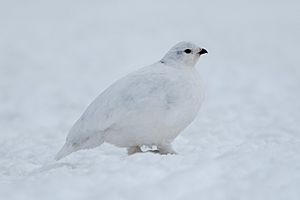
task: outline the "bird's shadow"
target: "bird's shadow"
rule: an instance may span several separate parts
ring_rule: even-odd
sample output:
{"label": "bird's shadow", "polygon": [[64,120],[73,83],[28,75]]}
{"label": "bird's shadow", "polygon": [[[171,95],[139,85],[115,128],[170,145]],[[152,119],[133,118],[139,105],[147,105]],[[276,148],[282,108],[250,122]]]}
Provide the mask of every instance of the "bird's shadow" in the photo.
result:
{"label": "bird's shadow", "polygon": [[50,171],[54,169],[62,168],[63,167],[67,167],[69,169],[75,169],[77,166],[74,164],[64,162],[62,163],[49,163],[45,164],[42,166],[31,171],[28,175],[36,175],[41,173]]}

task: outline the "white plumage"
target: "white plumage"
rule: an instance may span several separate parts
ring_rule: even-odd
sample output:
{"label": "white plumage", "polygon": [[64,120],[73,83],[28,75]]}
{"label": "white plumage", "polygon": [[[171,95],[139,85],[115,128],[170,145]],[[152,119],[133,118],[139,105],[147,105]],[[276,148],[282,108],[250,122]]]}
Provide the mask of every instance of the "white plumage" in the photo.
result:
{"label": "white plumage", "polygon": [[152,145],[156,145],[158,149],[157,152],[162,154],[175,153],[171,146],[171,142],[175,139],[177,135],[193,121],[200,107],[202,96],[201,82],[198,73],[194,67],[201,55],[207,53],[206,50],[188,42],[180,42],[169,50],[169,52],[159,61],[149,66],[145,67],[122,78],[114,83],[95,99],[71,129],[66,139],[65,144],[56,156],[56,161],[73,152],[83,149],[93,148],[100,145],[104,142],[110,143],[120,147],[126,147],[129,155],[141,151],[140,146],[144,145],[148,146]]}

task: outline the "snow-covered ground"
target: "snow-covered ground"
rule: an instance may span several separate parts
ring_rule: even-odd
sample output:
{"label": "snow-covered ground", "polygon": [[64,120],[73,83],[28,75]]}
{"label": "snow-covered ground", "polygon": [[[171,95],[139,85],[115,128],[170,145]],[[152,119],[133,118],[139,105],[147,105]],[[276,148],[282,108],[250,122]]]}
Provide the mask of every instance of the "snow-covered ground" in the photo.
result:
{"label": "snow-covered ground", "polygon": [[[252,1],[132,1],[32,1],[0,0],[0,199],[6,200],[19,199],[25,200],[46,199],[76,200],[111,199],[183,199],[232,200],[251,199],[300,200],[300,58],[299,53],[300,37],[300,26],[299,1],[260,0]],[[201,73],[206,90],[206,99],[196,120],[174,142],[174,147],[180,154],[163,156],[149,153],[127,156],[125,150],[106,144],[93,150],[78,152],[59,162],[53,162],[53,156],[61,147],[69,129],[91,101],[111,83],[129,72],[160,59],[171,46],[182,40],[192,41],[208,49],[209,54],[202,57],[197,67]]]}

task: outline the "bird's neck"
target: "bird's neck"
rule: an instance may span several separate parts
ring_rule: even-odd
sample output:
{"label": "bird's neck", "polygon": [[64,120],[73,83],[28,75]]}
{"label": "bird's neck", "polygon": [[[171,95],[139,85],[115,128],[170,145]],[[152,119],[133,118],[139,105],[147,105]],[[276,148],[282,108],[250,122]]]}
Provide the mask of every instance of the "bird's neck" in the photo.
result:
{"label": "bird's neck", "polygon": [[173,67],[178,68],[194,68],[195,66],[195,64],[193,64],[187,63],[189,64],[182,62],[180,62],[173,60],[163,58],[163,60],[162,58],[159,62],[162,64]]}

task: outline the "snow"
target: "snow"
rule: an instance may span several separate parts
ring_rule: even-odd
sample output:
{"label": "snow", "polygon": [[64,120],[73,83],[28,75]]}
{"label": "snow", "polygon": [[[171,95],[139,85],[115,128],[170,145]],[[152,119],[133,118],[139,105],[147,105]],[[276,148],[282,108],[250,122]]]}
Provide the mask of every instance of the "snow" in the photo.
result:
{"label": "snow", "polygon": [[[206,199],[219,200],[250,199],[295,200],[300,198],[300,75],[299,38],[300,32],[299,1],[201,1],[69,1],[15,1],[0,1],[0,197],[7,200],[20,199],[160,199]],[[171,46],[182,40],[192,41],[208,50],[209,54],[202,57],[197,67],[205,84],[206,98],[198,117],[174,142],[174,149],[180,154],[163,156],[149,153],[127,156],[126,151],[107,144],[95,149],[76,153],[59,162],[54,162],[53,157],[60,148],[70,127],[95,97],[114,81],[128,73],[160,59]]]}

